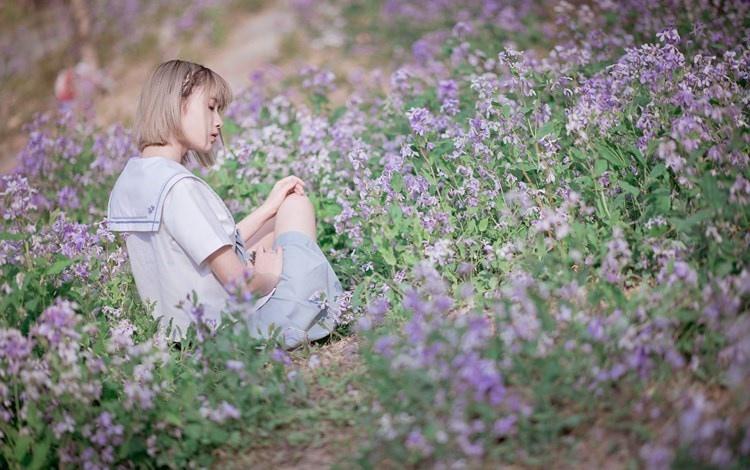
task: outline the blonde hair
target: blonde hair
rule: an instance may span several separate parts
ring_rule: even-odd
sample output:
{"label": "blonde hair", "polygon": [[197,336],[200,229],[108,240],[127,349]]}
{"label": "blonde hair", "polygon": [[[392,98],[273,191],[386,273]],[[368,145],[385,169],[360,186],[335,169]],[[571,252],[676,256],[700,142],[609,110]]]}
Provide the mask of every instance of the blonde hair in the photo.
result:
{"label": "blonde hair", "polygon": [[[199,87],[205,86],[207,95],[215,97],[218,111],[222,112],[234,98],[229,84],[219,75],[207,67],[191,62],[175,59],[160,64],[152,73],[143,86],[137,108],[134,129],[135,137],[139,151],[150,145],[168,145],[170,136],[174,137],[179,142],[186,142],[181,127],[181,109],[193,91]],[[187,156],[191,155],[202,166],[206,168],[215,164],[216,156],[212,148],[208,153],[188,148]],[[223,136],[219,128],[219,138],[224,146]],[[188,157],[183,157],[184,164]]]}

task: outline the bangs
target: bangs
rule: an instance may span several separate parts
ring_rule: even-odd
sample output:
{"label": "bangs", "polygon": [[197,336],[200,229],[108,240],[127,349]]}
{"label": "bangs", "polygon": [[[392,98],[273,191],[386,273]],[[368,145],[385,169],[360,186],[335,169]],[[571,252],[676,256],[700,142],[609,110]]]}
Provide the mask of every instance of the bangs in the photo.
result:
{"label": "bangs", "polygon": [[214,73],[210,70],[207,76],[205,85],[208,98],[215,98],[217,107],[219,111],[223,111],[233,101],[233,94],[229,85],[220,75]]}

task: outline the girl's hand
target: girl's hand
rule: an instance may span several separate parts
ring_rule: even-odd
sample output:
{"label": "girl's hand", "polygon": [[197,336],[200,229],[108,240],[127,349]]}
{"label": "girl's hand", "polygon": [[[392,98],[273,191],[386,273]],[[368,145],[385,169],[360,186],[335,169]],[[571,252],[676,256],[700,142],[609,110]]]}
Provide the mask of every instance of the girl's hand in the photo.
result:
{"label": "girl's hand", "polygon": [[304,195],[304,189],[305,183],[298,177],[291,175],[280,180],[275,184],[266,200],[263,204],[265,206],[270,210],[272,214],[276,214],[280,206],[289,193],[295,193],[300,195]]}

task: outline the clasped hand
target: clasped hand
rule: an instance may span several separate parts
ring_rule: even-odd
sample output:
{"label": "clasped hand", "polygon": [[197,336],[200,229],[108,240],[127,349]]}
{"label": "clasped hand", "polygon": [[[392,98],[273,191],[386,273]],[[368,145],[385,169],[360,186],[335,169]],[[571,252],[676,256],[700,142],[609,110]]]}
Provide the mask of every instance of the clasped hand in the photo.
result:
{"label": "clasped hand", "polygon": [[304,181],[294,175],[290,175],[276,182],[263,205],[269,209],[271,214],[275,215],[286,197],[293,193],[304,195]]}

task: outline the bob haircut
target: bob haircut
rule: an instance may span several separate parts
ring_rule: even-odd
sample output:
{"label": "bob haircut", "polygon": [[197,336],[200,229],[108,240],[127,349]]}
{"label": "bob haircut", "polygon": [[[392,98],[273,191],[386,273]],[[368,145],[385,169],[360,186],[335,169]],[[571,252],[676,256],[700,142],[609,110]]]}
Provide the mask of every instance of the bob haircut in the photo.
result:
{"label": "bob haircut", "polygon": [[[181,128],[181,111],[191,93],[199,87],[206,87],[207,96],[216,98],[218,111],[222,112],[231,103],[233,96],[229,84],[219,75],[207,67],[191,62],[175,59],[160,64],[152,73],[145,83],[141,91],[136,113],[134,129],[138,149],[142,152],[145,147],[152,145],[169,145],[170,135],[183,145],[186,141]],[[216,163],[215,151],[203,152],[189,148],[182,160],[183,165],[190,155],[205,169]],[[223,136],[219,127],[219,138],[224,146]]]}

